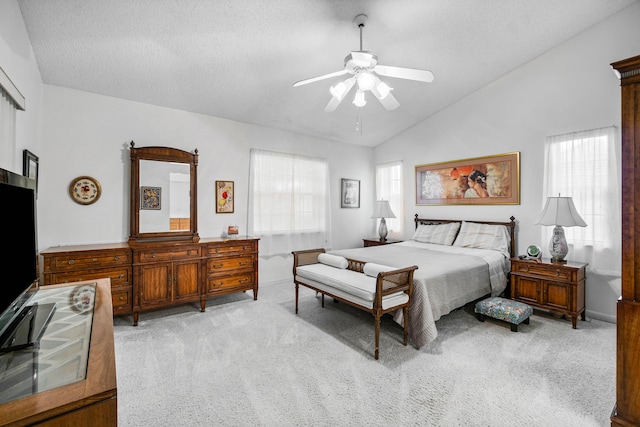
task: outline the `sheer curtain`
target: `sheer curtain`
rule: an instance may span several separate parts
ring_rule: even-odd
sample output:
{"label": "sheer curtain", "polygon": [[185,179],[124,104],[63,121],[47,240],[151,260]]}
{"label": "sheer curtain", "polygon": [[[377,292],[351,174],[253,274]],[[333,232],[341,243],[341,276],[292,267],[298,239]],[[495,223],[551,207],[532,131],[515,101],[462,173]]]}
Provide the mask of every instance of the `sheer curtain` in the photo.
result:
{"label": "sheer curtain", "polygon": [[10,170],[14,170],[15,152],[15,128],[16,108],[13,101],[2,87],[0,87],[0,167]]}
{"label": "sheer curtain", "polygon": [[300,156],[262,150],[252,149],[250,159],[249,199],[248,204],[248,228],[249,234],[260,237],[260,256],[289,255],[295,250],[324,247],[330,249],[330,202],[328,165],[326,159]]}
{"label": "sheer curtain", "polygon": [[[397,237],[402,237],[404,226],[403,174],[402,161],[395,161],[389,163],[381,164],[376,166],[376,200],[388,200],[392,210],[396,217],[391,219],[385,219],[390,236]],[[376,229],[378,229],[380,220],[377,220]]]}
{"label": "sheer curtain", "polygon": [[[587,227],[565,227],[565,233],[569,247],[568,259],[589,263],[589,269],[601,274],[621,275],[621,240],[620,183],[618,162],[616,156],[616,150],[619,141],[615,127],[603,128],[547,137],[545,144],[545,167],[543,183],[543,206],[547,196],[555,196],[559,195],[572,197],[578,212],[587,224]],[[550,242],[552,227],[542,227],[542,242]]]}

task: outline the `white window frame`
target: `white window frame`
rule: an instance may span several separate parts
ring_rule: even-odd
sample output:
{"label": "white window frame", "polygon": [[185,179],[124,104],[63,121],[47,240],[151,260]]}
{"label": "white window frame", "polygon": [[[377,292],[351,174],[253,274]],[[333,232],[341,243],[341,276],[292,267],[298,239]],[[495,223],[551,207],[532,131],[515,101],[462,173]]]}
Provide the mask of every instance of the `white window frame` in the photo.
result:
{"label": "white window frame", "polygon": [[[390,219],[385,219],[390,238],[401,238],[404,230],[404,198],[403,161],[394,161],[376,165],[376,200],[388,200],[395,217]],[[380,220],[376,221],[376,230],[378,229]]]}

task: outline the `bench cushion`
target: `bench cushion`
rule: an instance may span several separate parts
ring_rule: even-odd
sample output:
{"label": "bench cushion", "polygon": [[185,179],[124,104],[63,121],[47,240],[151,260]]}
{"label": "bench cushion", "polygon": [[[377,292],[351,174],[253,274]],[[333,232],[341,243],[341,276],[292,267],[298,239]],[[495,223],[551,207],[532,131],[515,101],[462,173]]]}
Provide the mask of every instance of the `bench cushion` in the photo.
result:
{"label": "bench cushion", "polygon": [[532,306],[516,301],[499,297],[491,297],[476,303],[475,308],[476,313],[497,319],[506,321],[512,324],[518,325],[526,320],[533,312]]}
{"label": "bench cushion", "polygon": [[[373,307],[376,289],[376,278],[357,272],[351,270],[336,268],[323,264],[318,263],[301,266],[296,267],[296,280],[333,294],[344,299],[369,308]],[[383,297],[383,308],[387,308],[407,302],[409,298],[407,294],[401,291],[400,292]]]}

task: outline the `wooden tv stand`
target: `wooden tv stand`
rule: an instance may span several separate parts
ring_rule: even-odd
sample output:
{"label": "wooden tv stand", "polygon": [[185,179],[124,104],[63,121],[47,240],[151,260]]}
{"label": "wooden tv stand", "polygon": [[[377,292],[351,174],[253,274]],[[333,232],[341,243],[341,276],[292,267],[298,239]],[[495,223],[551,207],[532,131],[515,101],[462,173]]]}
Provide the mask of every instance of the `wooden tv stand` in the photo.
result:
{"label": "wooden tv stand", "polygon": [[[117,426],[117,393],[110,279],[98,279],[70,284],[49,286],[38,291],[43,299],[53,294],[57,300],[55,313],[41,340],[43,348],[33,353],[35,358],[54,360],[59,356],[49,356],[45,354],[48,348],[47,337],[58,334],[54,339],[63,346],[65,341],[60,339],[71,328],[65,328],[65,324],[76,320],[77,327],[90,329],[90,338],[85,350],[80,350],[77,358],[86,360],[86,374],[79,379],[60,386],[26,395],[0,404],[0,426],[21,426],[32,425],[53,427],[60,426]],[[96,284],[92,324],[91,317],[78,306],[72,306],[74,291],[87,289],[86,284]],[[40,379],[26,371],[20,374],[27,386],[37,390]],[[0,380],[0,392],[6,392],[9,386],[15,387],[14,381],[7,381],[4,385]],[[2,356],[16,360],[19,355],[8,353]],[[13,373],[9,367],[7,376],[11,377]],[[69,338],[70,343],[79,341],[75,338]],[[24,357],[26,350],[19,350]],[[14,366],[10,362],[3,366]],[[52,369],[45,366],[44,371]],[[32,365],[26,363],[23,368]],[[64,360],[72,360],[70,356]]]}

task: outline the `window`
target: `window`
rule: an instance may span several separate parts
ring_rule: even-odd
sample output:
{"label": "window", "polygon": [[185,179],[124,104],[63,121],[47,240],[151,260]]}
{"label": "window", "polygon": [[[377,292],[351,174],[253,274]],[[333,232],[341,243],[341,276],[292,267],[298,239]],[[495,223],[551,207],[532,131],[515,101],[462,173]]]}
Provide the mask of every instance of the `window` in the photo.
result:
{"label": "window", "polygon": [[291,251],[316,247],[330,247],[330,208],[328,168],[326,159],[315,158],[251,149],[249,213],[249,233],[261,237],[260,248],[261,255],[269,256],[276,255],[290,255]]}
{"label": "window", "polygon": [[14,170],[15,154],[15,132],[16,110],[24,110],[25,99],[6,74],[2,68],[0,68],[0,160],[0,165],[9,170]]}
{"label": "window", "polygon": [[[376,166],[376,200],[388,200],[392,210],[396,217],[392,219],[385,219],[390,236],[398,237],[402,235],[404,223],[404,214],[403,209],[404,205],[403,194],[403,176],[402,161],[397,161]],[[380,226],[378,222],[376,229]]]}
{"label": "window", "polygon": [[[616,157],[616,127],[598,129],[548,137],[545,144],[545,169],[543,187],[544,201],[549,196],[561,195],[572,197],[578,212],[588,225],[584,227],[565,227],[565,233],[570,249],[567,259],[573,259],[589,263],[589,268],[603,274],[620,274],[621,250],[620,182]],[[552,227],[543,227],[543,242],[548,242],[551,237]]]}

